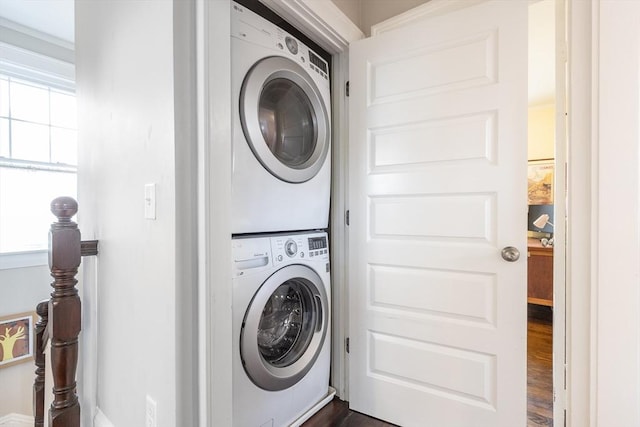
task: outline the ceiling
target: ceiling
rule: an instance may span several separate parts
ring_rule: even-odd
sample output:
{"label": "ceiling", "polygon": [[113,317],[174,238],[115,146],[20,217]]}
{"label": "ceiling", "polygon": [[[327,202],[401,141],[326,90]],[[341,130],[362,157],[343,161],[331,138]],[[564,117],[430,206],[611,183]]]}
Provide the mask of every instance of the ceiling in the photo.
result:
{"label": "ceiling", "polygon": [[[529,10],[529,105],[538,105],[552,103],[554,99],[555,87],[554,45],[555,47],[554,14],[555,0],[541,0],[531,3]],[[50,35],[68,42],[74,43],[74,0],[0,0],[0,17]]]}
{"label": "ceiling", "polygon": [[0,0],[0,17],[27,27],[63,40],[72,43],[74,42],[74,0]]}

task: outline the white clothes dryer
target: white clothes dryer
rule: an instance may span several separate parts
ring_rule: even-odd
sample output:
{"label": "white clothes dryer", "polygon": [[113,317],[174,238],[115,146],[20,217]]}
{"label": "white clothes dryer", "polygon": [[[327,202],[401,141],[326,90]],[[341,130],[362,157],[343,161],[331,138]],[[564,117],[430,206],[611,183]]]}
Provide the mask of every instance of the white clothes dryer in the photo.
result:
{"label": "white clothes dryer", "polygon": [[231,32],[231,70],[233,109],[232,234],[320,229],[328,228],[331,177],[330,168],[331,125],[329,68],[325,60],[287,32],[241,5],[232,1]]}
{"label": "white clothes dryer", "polygon": [[323,232],[270,235],[258,237],[237,237],[232,240],[233,272],[233,425],[244,427],[272,427],[289,426],[297,420],[307,418],[329,394],[330,344],[330,276],[327,234]]}

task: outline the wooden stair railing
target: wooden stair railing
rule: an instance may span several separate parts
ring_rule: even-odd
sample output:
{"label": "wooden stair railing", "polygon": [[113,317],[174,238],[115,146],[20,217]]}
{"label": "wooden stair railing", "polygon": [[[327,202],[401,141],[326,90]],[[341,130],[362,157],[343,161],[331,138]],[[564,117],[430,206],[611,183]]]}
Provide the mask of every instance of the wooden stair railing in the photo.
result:
{"label": "wooden stair railing", "polygon": [[33,403],[34,427],[44,427],[44,411],[45,389],[45,357],[44,352],[45,332],[48,321],[48,300],[40,302],[37,306],[36,311],[40,319],[35,326],[34,330],[35,344],[34,356],[36,368],[35,372],[36,376],[33,388]]}
{"label": "wooden stair railing", "polygon": [[76,286],[77,282],[76,277],[82,256],[97,255],[98,241],[81,241],[77,224],[70,219],[78,212],[77,202],[71,197],[59,197],[51,202],[51,212],[59,219],[51,225],[49,236],[49,267],[54,280],[51,284],[53,291],[50,299],[40,302],[36,308],[40,319],[35,328],[35,348],[36,378],[34,384],[34,426],[44,427],[45,375],[45,360],[44,349],[50,340],[50,354],[53,383],[53,399],[49,412],[49,427],[80,427],[80,407],[76,389],[76,375],[78,359],[78,337],[81,330],[81,303]]}

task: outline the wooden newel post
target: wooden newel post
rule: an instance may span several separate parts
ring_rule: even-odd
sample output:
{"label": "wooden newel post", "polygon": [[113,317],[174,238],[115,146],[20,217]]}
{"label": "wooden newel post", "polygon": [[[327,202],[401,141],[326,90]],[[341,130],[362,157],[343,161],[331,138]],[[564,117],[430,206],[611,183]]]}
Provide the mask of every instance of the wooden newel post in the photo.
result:
{"label": "wooden newel post", "polygon": [[75,278],[81,261],[81,239],[77,224],[70,220],[78,211],[77,202],[71,197],[60,197],[51,202],[51,212],[59,219],[51,227],[49,235],[49,265],[53,279],[52,285],[53,289],[49,303],[49,321],[50,355],[53,377],[53,390],[54,398],[49,413],[49,426],[54,427],[80,427],[80,407],[76,391],[76,373],[78,358],[78,338],[81,328],[81,304],[76,286],[77,282]]}

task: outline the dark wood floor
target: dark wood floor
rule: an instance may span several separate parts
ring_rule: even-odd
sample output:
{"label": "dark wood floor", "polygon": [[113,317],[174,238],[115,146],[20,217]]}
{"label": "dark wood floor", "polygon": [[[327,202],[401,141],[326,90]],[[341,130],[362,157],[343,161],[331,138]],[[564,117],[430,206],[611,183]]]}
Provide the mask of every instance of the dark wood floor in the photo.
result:
{"label": "dark wood floor", "polygon": [[[528,312],[528,382],[527,387],[528,409],[528,427],[553,426],[552,409],[552,313],[551,308],[537,305],[529,305]],[[348,409],[348,403],[335,399],[302,425],[305,427],[389,427],[394,425],[366,416]]]}
{"label": "dark wood floor", "polygon": [[552,309],[548,307],[530,304],[528,312],[528,356],[527,379],[528,417],[528,427],[553,426],[553,387],[552,364]]}

